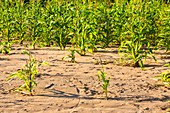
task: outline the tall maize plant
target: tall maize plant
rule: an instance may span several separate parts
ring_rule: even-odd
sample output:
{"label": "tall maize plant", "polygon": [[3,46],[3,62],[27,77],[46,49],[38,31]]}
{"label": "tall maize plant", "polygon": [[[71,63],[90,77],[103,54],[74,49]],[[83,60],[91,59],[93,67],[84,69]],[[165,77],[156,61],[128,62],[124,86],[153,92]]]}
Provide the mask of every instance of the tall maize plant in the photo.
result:
{"label": "tall maize plant", "polygon": [[126,31],[123,33],[126,34],[124,39],[125,39],[121,44],[120,48],[124,51],[126,57],[130,59],[130,62],[133,66],[138,67],[144,67],[143,59],[147,57],[149,53],[153,58],[155,60],[156,60],[153,54],[151,47],[155,45],[158,37],[159,31],[159,29],[158,24],[160,20],[159,13],[159,6],[158,8],[160,2],[146,1],[135,1],[131,0],[126,7],[127,14],[129,15],[125,25]]}
{"label": "tall maize plant", "polygon": [[9,53],[11,46],[13,42],[13,37],[15,33],[16,29],[15,30],[15,25],[16,23],[15,18],[13,14],[15,14],[15,8],[14,8],[12,3],[8,1],[6,1],[1,4],[1,9],[2,13],[1,11],[0,24],[1,22],[0,29],[0,33],[2,38],[0,43],[1,47],[0,48],[0,52],[2,52],[6,54]]}
{"label": "tall maize plant", "polygon": [[161,1],[153,0],[114,0],[116,1],[108,0],[82,0],[64,0],[66,1],[58,0],[48,0],[43,2],[42,0],[30,0],[24,4],[23,0],[20,1],[16,0],[7,0],[1,1],[0,8],[1,13],[0,16],[0,34],[1,40],[1,45],[11,45],[12,41],[18,42],[22,45],[25,40],[29,44],[35,49],[36,46],[53,46],[57,45],[61,50],[65,48],[68,44],[72,44],[79,54],[84,55],[88,52],[92,52],[97,49],[97,45],[98,46],[105,48],[116,44],[120,46],[120,53],[125,53],[135,66],[143,66],[143,58],[146,58],[148,54],[152,54],[152,49],[160,46],[165,47],[167,51],[170,49],[169,44],[169,30],[170,6]]}
{"label": "tall maize plant", "polygon": [[161,15],[162,20],[160,24],[160,28],[161,27],[159,36],[160,38],[158,45],[159,46],[163,47],[167,50],[165,51],[169,51],[170,49],[170,44],[169,46],[170,42],[170,5],[168,5],[164,4],[164,8],[165,7],[162,12]]}

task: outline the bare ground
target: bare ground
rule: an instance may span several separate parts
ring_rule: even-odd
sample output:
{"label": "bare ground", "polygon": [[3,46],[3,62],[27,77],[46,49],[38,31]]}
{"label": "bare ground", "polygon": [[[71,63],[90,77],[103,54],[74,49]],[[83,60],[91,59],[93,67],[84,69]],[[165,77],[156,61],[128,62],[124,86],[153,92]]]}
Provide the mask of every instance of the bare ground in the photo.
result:
{"label": "bare ground", "polygon": [[85,56],[76,55],[76,59],[77,63],[73,63],[67,62],[62,61],[62,58],[70,53],[67,51],[61,51],[56,48],[46,48],[34,50],[31,50],[32,54],[35,55],[37,60],[44,60],[48,62],[51,66],[44,66],[39,69],[39,74],[36,79],[38,85],[35,89],[35,93],[34,96],[28,96],[12,91],[23,83],[17,79],[13,79],[7,82],[6,79],[11,73],[15,72],[19,69],[25,64],[28,57],[27,55],[21,54],[25,47],[15,46],[12,51],[10,55],[6,55],[0,54],[0,70],[1,74],[0,79],[0,113],[81,113],[148,113],[167,113],[167,108],[170,108],[170,104],[168,101],[170,98],[170,91],[168,87],[162,86],[160,82],[156,81],[153,77],[168,69],[162,65],[170,59],[164,59],[164,62],[161,58],[164,52],[157,52],[156,56],[158,59],[158,64],[154,60],[148,59],[145,63],[145,69],[123,66],[114,65],[113,63],[109,63],[104,65],[104,69],[108,76],[111,77],[110,83],[108,89],[108,93],[109,99],[105,100],[101,85],[98,79],[97,72],[102,69],[102,65],[95,65],[94,61],[95,62],[100,58],[104,61],[118,61],[119,56],[117,52],[117,48],[111,48],[104,50],[99,51],[94,53],[94,55],[89,54]]}

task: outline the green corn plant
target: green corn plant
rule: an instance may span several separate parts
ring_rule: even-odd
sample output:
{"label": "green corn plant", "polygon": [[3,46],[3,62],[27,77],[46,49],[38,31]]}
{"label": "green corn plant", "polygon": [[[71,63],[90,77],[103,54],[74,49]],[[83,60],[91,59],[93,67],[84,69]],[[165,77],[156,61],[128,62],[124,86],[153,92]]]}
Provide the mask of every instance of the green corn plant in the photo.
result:
{"label": "green corn plant", "polygon": [[21,69],[14,73],[10,75],[7,79],[8,80],[12,79],[13,78],[17,78],[24,82],[25,83],[15,90],[21,92],[25,94],[29,94],[31,96],[33,95],[34,87],[35,86],[37,85],[36,80],[35,82],[36,76],[38,73],[38,67],[42,65],[42,64],[46,64],[46,62],[39,62],[32,56],[30,52],[24,51],[23,53],[28,55],[29,56],[29,60],[25,63],[27,64],[23,66],[22,69]]}
{"label": "green corn plant", "polygon": [[98,30],[96,29],[98,29],[98,25],[97,20],[98,22],[98,15],[97,10],[98,9],[94,8],[94,4],[93,2],[89,2],[86,10],[85,11],[85,16],[87,24],[85,28],[86,28],[86,46],[87,44],[86,49],[86,51],[93,54],[93,52],[97,50],[97,46],[95,45],[99,44]]}
{"label": "green corn plant", "polygon": [[43,41],[44,45],[44,46],[48,46],[48,47],[54,44],[55,38],[51,36],[53,36],[52,32],[53,30],[53,28],[54,24],[53,26],[54,20],[54,16],[52,13],[51,16],[49,12],[52,12],[50,11],[51,9],[48,10],[44,11],[43,14],[44,15],[43,22],[44,20],[42,27],[43,32],[42,30],[43,35],[42,36],[44,37],[42,41]]}
{"label": "green corn plant", "polygon": [[[4,30],[3,23],[4,20],[3,19],[4,18],[2,14],[0,15],[0,36],[1,38],[3,37],[3,30]],[[2,2],[0,2],[0,12],[3,12],[4,9],[3,9],[3,6],[4,4]],[[1,40],[2,40],[2,39]]]}
{"label": "green corn plant", "polygon": [[162,81],[162,82],[166,84],[164,85],[170,85],[170,64],[168,64],[170,63],[166,64],[163,66],[167,66],[169,69],[163,72],[159,75],[154,78],[158,78],[158,80]]}
{"label": "green corn plant", "polygon": [[74,33],[74,36],[72,40],[71,39],[72,44],[75,44],[78,49],[77,50],[79,54],[83,56],[86,55],[87,52],[93,53],[94,50],[97,49],[96,46],[96,40],[98,39],[94,39],[97,37],[96,26],[97,23],[95,18],[93,18],[95,17],[91,15],[95,14],[87,8],[91,7],[87,5],[88,6],[77,7],[75,17],[74,15],[75,19],[73,22],[72,32]]}
{"label": "green corn plant", "polygon": [[126,22],[128,19],[128,13],[126,7],[127,1],[125,0],[123,2],[119,1],[122,3],[118,3],[118,0],[116,3],[111,3],[109,6],[108,4],[104,2],[99,6],[98,5],[97,11],[98,15],[96,15],[97,20],[98,24],[98,35],[103,48],[105,48],[112,44],[119,44],[119,46],[124,39],[123,35],[122,37],[124,31],[126,31],[124,25],[125,27]]}
{"label": "green corn plant", "polygon": [[143,60],[142,62],[143,57],[146,57],[146,53],[145,50],[140,49],[142,48],[142,43],[140,42],[135,41],[137,40],[133,40],[131,41],[127,41],[121,45],[121,50],[123,48],[127,49],[123,52],[125,52],[125,57],[126,57],[132,60],[131,62],[131,66],[132,65],[135,67],[139,67],[139,66],[143,68],[144,67]]}
{"label": "green corn plant", "polygon": [[84,0],[82,1],[78,0],[74,1],[68,0],[64,1],[58,0],[50,0],[43,2],[39,0],[29,0],[31,1],[23,5],[23,1],[13,0],[0,1],[0,33],[1,41],[0,45],[4,47],[1,48],[11,48],[12,42],[18,42],[21,44],[25,41],[33,46],[34,50],[36,45],[43,47],[43,46],[47,46],[56,45],[63,49],[69,44],[74,44],[77,52],[82,55],[86,55],[87,52],[93,53],[97,48],[97,46],[105,48],[112,44],[116,44],[120,45],[121,51],[126,54],[127,58],[131,60],[134,65],[143,67],[143,59],[153,52],[151,48],[156,49],[154,48],[163,47],[168,51],[170,49],[169,42],[169,30],[170,23],[169,17],[170,13],[168,4],[164,4],[162,1],[150,0],[119,0],[113,1],[109,0],[103,1],[99,0],[99,1]]}
{"label": "green corn plant", "polygon": [[28,24],[26,20],[27,18],[26,10],[28,6],[24,5],[22,2],[16,1],[16,6],[15,7],[16,11],[14,15],[15,15],[16,24],[15,28],[17,32],[16,37],[19,38],[15,40],[18,40],[21,45],[23,44],[24,40],[26,40],[26,36],[24,35],[26,35],[28,26],[26,25]]}
{"label": "green corn plant", "polygon": [[102,70],[100,71],[98,71],[98,79],[101,83],[102,81],[102,88],[105,95],[105,98],[107,101],[108,97],[108,86],[110,81],[110,77],[108,78],[107,79],[107,74],[105,73],[103,65],[101,64],[102,62],[101,57],[100,60],[101,63],[100,64],[102,65]]}
{"label": "green corn plant", "polygon": [[86,54],[86,49],[88,45],[87,44],[86,32],[85,28],[85,24],[83,22],[82,29],[82,30],[80,34],[80,38],[78,40],[78,47],[80,48],[80,52],[79,52],[82,56]]}
{"label": "green corn plant", "polygon": [[76,46],[74,46],[70,48],[70,55],[68,55],[68,58],[71,58],[71,62],[74,63],[76,63],[75,57],[76,59],[75,54],[76,53],[78,53],[79,54],[75,47]]}
{"label": "green corn plant", "polygon": [[159,41],[158,45],[160,48],[160,46],[165,48],[167,53],[170,49],[170,44],[169,46],[170,40],[170,6],[166,5],[164,5],[165,9],[163,10],[161,15],[162,19],[162,22],[160,24],[160,31],[161,31],[159,35],[160,39],[161,40],[157,40]]}
{"label": "green corn plant", "polygon": [[105,95],[105,98],[107,101],[108,97],[108,87],[110,80],[110,76],[109,78],[105,78],[107,77],[107,75],[104,71],[104,69],[102,69],[102,70],[98,72],[98,78],[100,82],[101,80],[102,84],[102,88]]}
{"label": "green corn plant", "polygon": [[110,6],[104,3],[99,7],[97,13],[98,11],[98,17],[97,15],[98,21],[98,33],[100,37],[101,44],[103,44],[102,47],[105,48],[109,46],[109,44],[113,42],[115,38],[114,33],[114,27],[115,27],[114,23],[115,23],[114,21],[113,14],[115,10],[114,9],[116,8],[112,7],[110,9]]}
{"label": "green corn plant", "polygon": [[[147,5],[147,2],[146,3],[140,2],[135,2],[131,1],[127,8],[127,9],[129,13],[128,19],[129,18],[126,22],[125,27],[126,28],[124,32],[123,31],[124,37],[124,39],[121,44],[120,49],[122,51],[125,53],[125,57],[126,57],[131,60],[132,61],[130,61],[133,66],[138,67],[144,68],[143,58],[144,59],[146,59],[149,53],[156,62],[156,59],[151,48],[152,44],[151,39],[153,34],[156,36],[155,33],[158,31],[156,31],[152,34],[153,30],[154,29],[147,29],[149,28],[147,27],[152,28],[152,25],[147,21],[152,21],[152,19],[148,18],[148,13],[151,11],[147,11],[148,7],[148,5],[145,10],[145,7],[143,6]],[[138,5],[138,7],[135,7],[135,5]],[[150,35],[146,33],[151,33]],[[156,29],[158,28],[153,28]],[[157,18],[156,16],[155,18]],[[136,8],[138,9],[135,9]]]}
{"label": "green corn plant", "polygon": [[13,42],[13,38],[15,31],[15,26],[16,22],[14,18],[14,15],[12,14],[16,13],[13,11],[15,11],[13,7],[11,6],[10,5],[8,2],[4,2],[3,4],[2,2],[2,7],[1,7],[2,9],[0,10],[3,10],[1,14],[0,20],[1,24],[0,26],[2,38],[0,45],[1,45],[1,51],[6,54],[8,54],[10,52],[11,46]]}
{"label": "green corn plant", "polygon": [[70,26],[72,26],[72,16],[71,11],[69,7],[70,7],[70,6],[69,2],[68,4],[64,2],[62,3],[58,3],[58,6],[55,5],[54,8],[54,12],[53,10],[54,16],[53,26],[54,26],[52,31],[54,35],[53,34],[54,39],[57,43],[57,44],[60,48],[61,50],[65,49],[66,45],[70,42],[70,38],[71,39],[73,34],[70,29]]}
{"label": "green corn plant", "polygon": [[149,1],[144,1],[144,3],[141,3],[141,5],[143,8],[141,9],[142,13],[141,15],[143,15],[145,22],[144,20],[145,30],[144,28],[142,33],[144,34],[144,38],[145,36],[148,40],[147,41],[154,47],[156,47],[157,43],[158,44],[160,40],[159,34],[161,30],[161,27],[160,29],[162,19],[160,15],[163,15],[161,14],[163,10],[162,10],[164,6],[162,5],[161,1],[153,1],[147,2]]}
{"label": "green corn plant", "polygon": [[[44,46],[53,46],[55,45],[56,47],[56,43],[55,43],[56,41],[58,46],[60,44],[57,41],[56,37],[56,33],[60,32],[59,31],[58,29],[62,29],[58,26],[57,28],[58,16],[58,10],[59,4],[58,6],[58,1],[53,0],[51,1],[44,1],[42,5],[42,2],[41,5],[38,7],[41,7],[41,11],[40,9],[41,14],[42,14],[40,18],[41,26],[41,32],[42,30],[40,37],[42,45],[41,43],[42,48]],[[60,48],[62,48],[61,46]]]}
{"label": "green corn plant", "polygon": [[71,51],[71,55],[70,53],[69,58],[71,58],[71,62],[74,63],[76,62],[75,57],[75,50],[69,50]]}
{"label": "green corn plant", "polygon": [[78,11],[81,9],[77,9],[76,14],[75,18],[76,17],[77,17],[73,22],[74,27],[73,25],[74,39],[73,38],[72,43],[77,45],[77,46],[80,50],[79,51],[81,52],[78,52],[82,55],[85,55],[86,53],[86,47],[85,42],[86,44],[86,38],[85,40],[86,37],[84,28],[85,26],[85,20],[84,22],[82,17],[81,19],[81,15],[78,14],[80,13],[81,14],[82,13]]}
{"label": "green corn plant", "polygon": [[128,13],[127,6],[125,4],[128,2],[125,0],[125,2],[120,4],[119,5],[118,3],[114,4],[112,13],[113,12],[114,12],[113,15],[113,21],[112,19],[113,23],[113,29],[114,27],[113,31],[114,35],[113,33],[115,43],[119,45],[121,45],[121,43],[125,40],[127,40],[127,37],[123,36],[126,35],[123,33],[127,31],[127,30],[125,26],[126,26],[129,16],[129,11]]}
{"label": "green corn plant", "polygon": [[[138,23],[133,23],[135,26],[131,28],[132,32],[128,33],[130,34],[129,36],[131,37],[130,40],[124,40],[121,44],[119,51],[121,54],[121,51],[124,52],[124,55],[126,58],[131,60],[130,63],[130,65],[133,65],[135,67],[139,67],[139,66],[143,68],[144,66],[143,61],[142,59],[147,57],[147,53],[143,48],[142,50],[143,44],[143,42],[142,37],[138,37],[141,35],[136,34],[133,32],[135,28],[134,27],[135,27],[138,26],[134,24],[136,24]],[[130,25],[133,26],[132,24],[132,22]],[[140,31],[139,32],[140,34]]]}
{"label": "green corn plant", "polygon": [[75,61],[76,58],[75,53],[79,54],[80,55],[81,55],[77,49],[76,51],[76,48],[73,44],[71,48],[70,46],[69,52],[70,50],[70,54],[67,56],[65,56],[61,59],[64,60],[68,58],[71,59],[70,62],[75,63],[76,63],[76,59]]}
{"label": "green corn plant", "polygon": [[31,41],[31,45],[33,48],[34,50],[36,46],[36,44],[40,44],[42,38],[40,38],[43,30],[42,31],[42,27],[43,21],[41,20],[42,18],[41,19],[42,15],[41,9],[43,8],[39,6],[42,6],[35,1],[31,1],[33,2],[30,2],[30,6],[28,11],[27,9],[28,17],[27,16],[28,21],[29,31],[28,30],[30,38],[29,41]]}
{"label": "green corn plant", "polygon": [[7,54],[11,53],[10,52],[12,43],[4,42],[0,42],[0,53]]}
{"label": "green corn plant", "polygon": [[76,48],[72,49],[70,48],[69,52],[70,50],[70,54],[67,56],[65,56],[61,59],[64,61],[66,61],[64,60],[68,58],[72,60],[69,61],[72,63],[76,63],[75,57],[75,53],[78,52],[74,49]]}

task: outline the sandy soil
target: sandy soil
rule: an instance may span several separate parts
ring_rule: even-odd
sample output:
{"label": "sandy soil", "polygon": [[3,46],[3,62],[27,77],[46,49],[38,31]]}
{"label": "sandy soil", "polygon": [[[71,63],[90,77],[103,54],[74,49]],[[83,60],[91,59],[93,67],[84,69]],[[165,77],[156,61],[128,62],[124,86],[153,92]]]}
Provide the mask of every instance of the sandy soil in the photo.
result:
{"label": "sandy soil", "polygon": [[[170,92],[169,88],[160,85],[161,83],[152,78],[168,68],[163,66],[164,61],[160,59],[160,55],[164,55],[160,52],[157,53],[158,62],[156,64],[154,60],[148,59],[146,63],[145,61],[146,67],[144,71],[139,68],[118,66],[111,63],[104,65],[104,69],[108,76],[111,77],[110,83],[108,89],[108,93],[109,99],[107,100],[104,99],[104,95],[101,87],[101,83],[98,79],[97,72],[102,69],[102,65],[95,65],[94,63],[99,57],[103,60],[108,61],[118,61],[119,57],[117,53],[116,48],[110,48],[105,50],[101,50],[94,53],[94,55],[89,54],[85,56],[76,55],[76,59],[77,63],[73,63],[67,62],[62,61],[62,58],[70,53],[67,51],[61,51],[56,48],[46,48],[35,50],[30,51],[35,55],[37,60],[44,60],[48,62],[51,66],[44,66],[39,69],[39,75],[36,79],[38,85],[35,89],[35,93],[34,96],[28,96],[12,91],[23,83],[17,79],[13,79],[7,82],[6,79],[11,73],[15,72],[23,66],[28,58],[28,56],[21,53],[24,47],[19,46],[15,46],[12,51],[10,55],[6,55],[0,54],[0,70],[1,74],[0,79],[0,113],[81,113],[148,113],[164,113],[169,112],[165,109],[170,108],[170,104],[168,101],[170,98]],[[167,62],[170,59],[163,59]]]}

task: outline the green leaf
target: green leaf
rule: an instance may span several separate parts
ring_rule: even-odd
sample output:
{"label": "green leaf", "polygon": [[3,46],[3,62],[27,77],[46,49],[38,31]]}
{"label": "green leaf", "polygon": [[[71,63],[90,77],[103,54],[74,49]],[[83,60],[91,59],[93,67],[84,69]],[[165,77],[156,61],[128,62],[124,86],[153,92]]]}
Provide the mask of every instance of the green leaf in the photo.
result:
{"label": "green leaf", "polygon": [[22,53],[27,55],[30,56],[30,53],[28,51],[24,50],[23,49]]}

